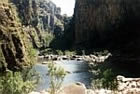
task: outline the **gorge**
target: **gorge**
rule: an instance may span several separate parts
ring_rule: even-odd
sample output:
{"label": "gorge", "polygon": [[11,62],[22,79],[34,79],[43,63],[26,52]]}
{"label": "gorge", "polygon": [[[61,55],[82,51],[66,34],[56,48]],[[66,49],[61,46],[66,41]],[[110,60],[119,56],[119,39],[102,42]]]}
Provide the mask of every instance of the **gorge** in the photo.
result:
{"label": "gorge", "polygon": [[[70,60],[68,58],[72,59],[76,58],[77,62],[86,60],[86,64],[88,61],[88,66],[100,65],[97,70],[101,68],[102,76],[105,72],[111,69],[115,75],[115,76],[122,75],[128,77],[139,77],[140,75],[139,71],[140,63],[140,32],[139,34],[140,26],[140,1],[138,0],[76,0],[75,6],[74,13],[72,17],[65,15],[61,15],[61,8],[54,3],[50,0],[1,0],[0,3],[0,74],[5,75],[8,69],[14,73],[23,71],[26,68],[31,68],[37,63],[42,63],[36,60],[41,57],[47,62],[54,60],[62,61],[58,58],[66,59],[66,63]],[[119,72],[114,72],[115,69],[119,70]],[[101,59],[103,56],[103,60],[98,60],[96,59]],[[45,60],[47,58],[52,58],[49,60]],[[1,85],[1,77],[0,79],[0,87]],[[68,63],[65,64],[68,65]]]}

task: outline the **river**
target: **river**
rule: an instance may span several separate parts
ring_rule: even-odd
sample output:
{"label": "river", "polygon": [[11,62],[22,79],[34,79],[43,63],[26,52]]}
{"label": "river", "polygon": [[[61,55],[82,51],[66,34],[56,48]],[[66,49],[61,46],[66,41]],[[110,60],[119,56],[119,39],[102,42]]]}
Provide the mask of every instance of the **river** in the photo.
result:
{"label": "river", "polygon": [[[66,85],[71,83],[80,82],[85,84],[87,88],[90,88],[91,86],[92,80],[94,76],[93,75],[90,71],[90,68],[88,64],[82,61],[70,60],[65,60],[61,61],[57,61],[59,62],[57,64],[63,67],[66,71],[71,72],[65,76],[63,83],[63,85]],[[49,88],[50,78],[47,74],[48,74],[48,68],[46,63],[46,65],[40,64],[36,64],[34,67],[35,70],[40,74],[40,78],[41,80],[38,85],[37,87],[37,91],[39,91]]]}

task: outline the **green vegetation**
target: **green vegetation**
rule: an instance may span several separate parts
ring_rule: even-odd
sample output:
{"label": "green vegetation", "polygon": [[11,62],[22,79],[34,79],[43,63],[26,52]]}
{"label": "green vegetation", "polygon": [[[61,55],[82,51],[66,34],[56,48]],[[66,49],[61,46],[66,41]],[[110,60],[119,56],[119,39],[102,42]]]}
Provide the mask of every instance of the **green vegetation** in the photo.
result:
{"label": "green vegetation", "polygon": [[116,77],[114,73],[113,73],[111,69],[108,69],[106,70],[102,73],[99,73],[101,77],[96,79],[96,80],[93,81],[93,88],[95,89],[106,88],[104,89],[114,90],[112,91],[117,90],[118,85]]}
{"label": "green vegetation", "polygon": [[3,68],[6,68],[7,64],[6,66],[5,60],[1,49],[0,47],[0,71],[3,71]]}
{"label": "green vegetation", "polygon": [[44,33],[45,37],[44,35],[46,43],[46,47],[50,47],[50,45],[54,38],[54,36],[51,32],[49,33],[50,32],[46,32]]}
{"label": "green vegetation", "polygon": [[53,64],[53,62],[51,62],[48,66],[49,70],[48,73],[49,71],[50,81],[50,94],[57,94],[61,87],[63,81],[66,74],[66,73],[63,68],[59,66],[59,67]]}
{"label": "green vegetation", "polygon": [[74,51],[66,50],[64,53],[64,54],[69,56],[72,55],[76,55],[76,52]]}
{"label": "green vegetation", "polygon": [[59,22],[56,23],[60,25],[61,26],[56,25],[56,27],[53,34],[54,34],[54,38],[52,42],[51,43],[51,48],[58,50],[67,50],[71,49],[74,41],[74,23],[73,25],[74,21],[73,23],[73,18],[69,17],[64,17],[63,22],[64,20],[64,25],[63,23],[64,27],[64,31],[60,28],[63,27]]}
{"label": "green vegetation", "polygon": [[[92,69],[96,71],[97,72],[93,74],[95,74],[95,79],[93,81],[93,89],[99,89],[104,88],[109,90],[116,91],[118,87],[117,79],[116,78],[117,74],[117,70],[112,69],[112,67],[110,63],[108,62],[110,61],[107,61],[101,64],[95,64],[92,66],[91,67]],[[107,53],[109,51],[103,51],[105,52],[96,53],[99,55],[103,55]]]}
{"label": "green vegetation", "polygon": [[117,89],[117,84],[118,86],[117,81],[117,80],[114,73],[113,73],[111,69],[108,69],[104,71],[103,74],[103,78],[101,80],[103,88],[111,89],[112,90]]}
{"label": "green vegetation", "polygon": [[57,55],[64,55],[63,51],[59,50],[56,50]]}
{"label": "green vegetation", "polygon": [[36,61],[37,52],[38,51],[31,46],[30,45],[27,49],[28,53],[28,58],[30,59],[30,63],[29,63],[32,67],[33,63],[34,65]]}
{"label": "green vegetation", "polygon": [[[1,73],[0,80],[0,94],[27,94],[34,90],[35,86],[36,88],[36,83],[39,81],[33,77],[37,76],[38,75],[31,75],[31,71],[30,71],[25,74],[24,74],[20,72],[13,72],[9,70],[7,71],[6,72],[6,73],[2,75]],[[30,77],[30,79],[24,79],[27,78]],[[32,77],[33,78],[35,79],[33,81]],[[34,74],[33,72],[32,74]]]}

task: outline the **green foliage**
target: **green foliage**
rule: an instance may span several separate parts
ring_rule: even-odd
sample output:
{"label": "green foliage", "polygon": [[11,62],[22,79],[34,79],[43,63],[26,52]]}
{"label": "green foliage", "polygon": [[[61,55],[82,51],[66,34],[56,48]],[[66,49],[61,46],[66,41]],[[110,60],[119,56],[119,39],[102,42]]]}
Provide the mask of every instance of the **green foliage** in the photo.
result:
{"label": "green foliage", "polygon": [[34,48],[31,48],[30,51],[29,55],[30,53],[30,56],[35,57],[37,52]]}
{"label": "green foliage", "polygon": [[104,71],[103,74],[103,78],[101,80],[103,88],[111,89],[112,90],[116,89],[118,84],[117,83],[117,79],[116,79],[114,74],[111,69],[108,69]]}
{"label": "green foliage", "polygon": [[67,54],[68,56],[71,55],[76,55],[76,52],[75,51],[71,51],[67,50],[64,52],[66,56]]}
{"label": "green foliage", "polygon": [[40,53],[42,55],[48,55],[53,54],[57,54],[57,49],[56,51],[50,48],[46,48],[48,49],[41,50]]}
{"label": "green foliage", "polygon": [[99,74],[102,76],[101,79],[97,79],[94,81],[93,82],[93,86],[96,90],[97,89],[103,88],[113,90],[117,90],[118,85],[117,80],[114,73],[113,73],[111,69],[108,69],[106,70],[102,73]]}
{"label": "green foliage", "polygon": [[63,81],[66,74],[66,73],[62,67],[59,67],[53,64],[53,62],[48,65],[49,70],[48,73],[49,71],[50,81],[51,79],[50,84],[50,94],[57,94],[57,93],[59,90],[61,86]]}
{"label": "green foliage", "polygon": [[45,35],[46,46],[49,47],[50,47],[50,44],[54,38],[54,35],[51,33],[47,32],[46,31],[44,35]]}
{"label": "green foliage", "polygon": [[63,52],[60,50],[56,50],[56,53],[59,55],[63,55]]}
{"label": "green foliage", "polygon": [[32,65],[36,62],[36,58],[35,58],[37,54],[37,50],[32,47],[32,45],[28,45],[28,48],[26,49],[28,53],[28,55],[27,55],[30,60],[30,63],[28,64]]}
{"label": "green foliage", "polygon": [[22,76],[24,81],[30,80],[28,81],[34,81],[36,85],[39,81],[40,80],[40,76],[39,73],[35,72],[37,71],[31,67],[29,67],[25,68],[22,72]]}
{"label": "green foliage", "polygon": [[35,88],[36,84],[35,85],[36,81],[34,80],[30,81],[32,80],[25,80],[24,81],[23,76],[21,72],[17,72],[7,71],[5,74],[0,77],[0,94],[27,94],[31,92]]}
{"label": "green foliage", "polygon": [[5,60],[3,56],[3,54],[1,48],[0,49],[0,70],[2,67],[6,67],[7,66],[5,62]]}

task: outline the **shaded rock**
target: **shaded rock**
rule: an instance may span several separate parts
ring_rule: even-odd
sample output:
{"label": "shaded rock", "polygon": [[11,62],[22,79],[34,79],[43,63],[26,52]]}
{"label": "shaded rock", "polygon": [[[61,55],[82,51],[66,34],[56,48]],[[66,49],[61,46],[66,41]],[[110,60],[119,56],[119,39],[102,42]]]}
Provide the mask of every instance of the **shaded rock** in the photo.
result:
{"label": "shaded rock", "polygon": [[[108,46],[113,45],[117,47],[121,45],[125,46],[127,48],[126,44],[133,45],[133,48],[135,48],[134,45],[136,43],[131,43],[139,40],[140,32],[139,34],[140,15],[139,11],[140,7],[139,8],[140,2],[139,0],[76,0],[74,17],[75,21],[75,42],[77,45],[81,45],[85,47],[89,46],[93,48],[94,47],[104,47]],[[139,43],[138,41],[137,45]]]}

